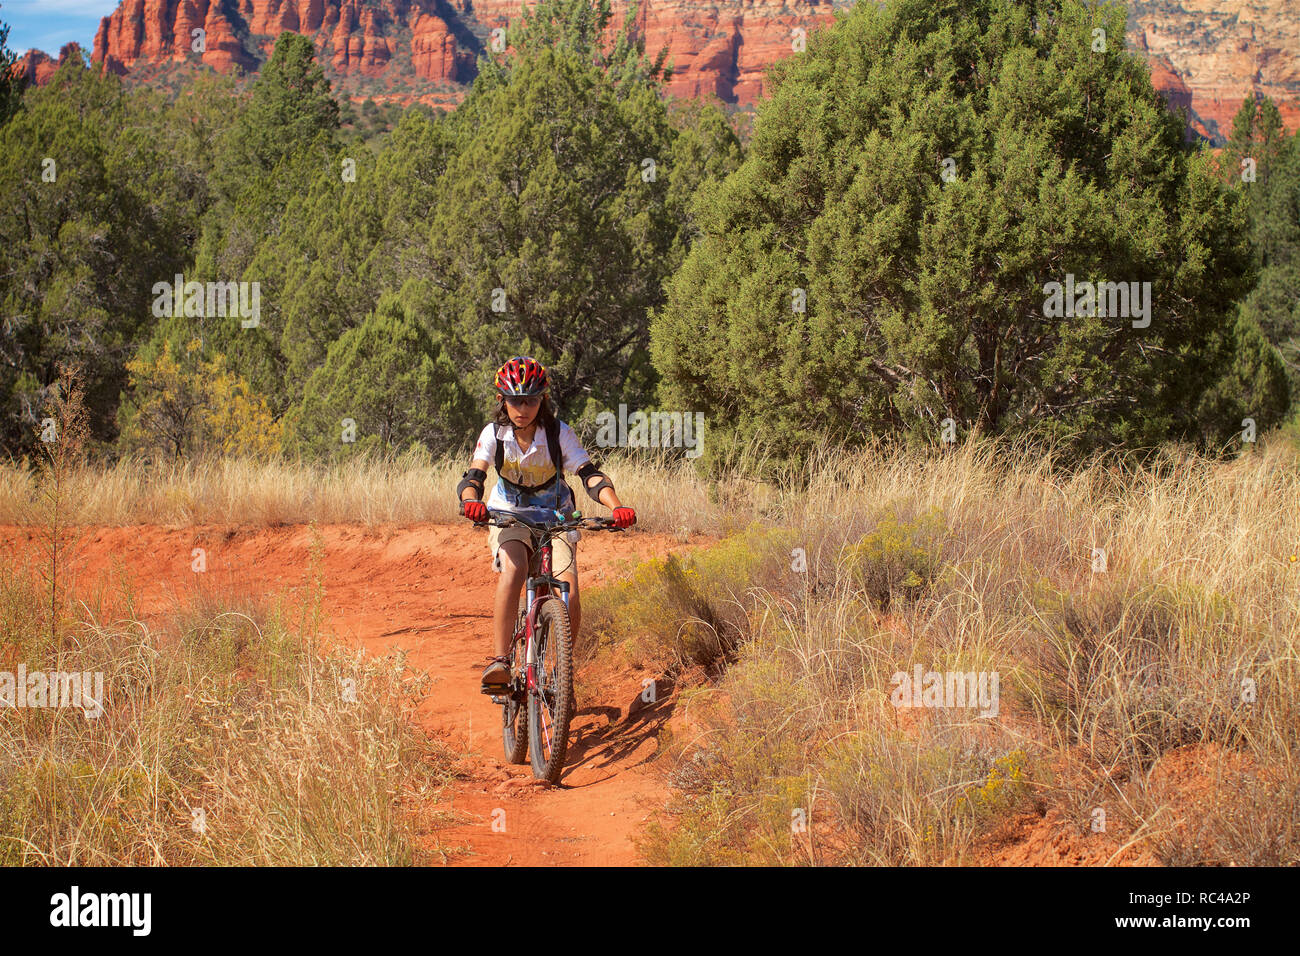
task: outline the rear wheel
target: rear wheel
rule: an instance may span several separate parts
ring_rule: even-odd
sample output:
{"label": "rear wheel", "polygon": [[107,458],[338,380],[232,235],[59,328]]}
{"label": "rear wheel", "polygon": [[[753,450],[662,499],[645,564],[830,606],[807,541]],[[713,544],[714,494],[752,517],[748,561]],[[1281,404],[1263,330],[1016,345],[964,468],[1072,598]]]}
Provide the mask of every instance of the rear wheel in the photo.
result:
{"label": "rear wheel", "polygon": [[539,609],[534,637],[536,686],[528,696],[528,726],[532,766],[535,776],[557,784],[562,773],[567,749],[569,724],[575,710],[572,683],[571,641],[567,608],[561,599],[552,597],[546,600]]}
{"label": "rear wheel", "polygon": [[503,744],[508,761],[514,764],[523,764],[528,762],[529,736],[528,731],[528,713],[526,705],[509,696],[503,707]]}

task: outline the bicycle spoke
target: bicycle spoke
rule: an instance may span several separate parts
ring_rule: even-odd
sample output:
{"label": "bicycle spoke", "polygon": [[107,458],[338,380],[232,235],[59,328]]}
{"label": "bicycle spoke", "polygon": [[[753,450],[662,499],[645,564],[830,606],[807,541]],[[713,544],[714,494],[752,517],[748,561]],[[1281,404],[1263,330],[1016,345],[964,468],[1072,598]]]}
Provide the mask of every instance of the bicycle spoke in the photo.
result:
{"label": "bicycle spoke", "polygon": [[540,665],[540,674],[538,692],[543,704],[541,708],[543,739],[545,746],[545,752],[548,759],[553,750],[551,731],[553,720],[553,693],[550,688],[553,681],[552,672],[546,665],[551,647],[551,643],[549,639],[543,644]]}

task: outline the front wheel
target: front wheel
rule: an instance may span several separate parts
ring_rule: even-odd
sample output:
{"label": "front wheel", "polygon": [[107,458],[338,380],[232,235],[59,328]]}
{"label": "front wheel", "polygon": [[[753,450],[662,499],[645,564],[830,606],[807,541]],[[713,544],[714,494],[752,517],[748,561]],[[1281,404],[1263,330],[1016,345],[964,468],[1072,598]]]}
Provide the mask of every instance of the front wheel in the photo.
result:
{"label": "front wheel", "polygon": [[571,638],[567,608],[559,598],[547,598],[540,608],[536,619],[534,668],[535,685],[528,695],[528,725],[532,766],[535,777],[557,783],[562,773],[567,749],[569,725],[575,709],[572,682]]}
{"label": "front wheel", "polygon": [[523,668],[523,641],[517,637],[524,631],[524,611],[521,610],[516,629],[512,669],[512,678],[502,710],[503,722],[503,743],[507,760],[515,765],[527,763],[530,743],[528,728],[528,708],[526,702]]}

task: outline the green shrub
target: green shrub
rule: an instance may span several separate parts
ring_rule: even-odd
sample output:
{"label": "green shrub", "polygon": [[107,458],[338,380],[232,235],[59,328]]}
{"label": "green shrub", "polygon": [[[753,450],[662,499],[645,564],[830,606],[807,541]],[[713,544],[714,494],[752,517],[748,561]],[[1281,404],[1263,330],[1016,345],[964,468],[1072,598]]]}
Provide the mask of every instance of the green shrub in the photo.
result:
{"label": "green shrub", "polygon": [[932,509],[926,514],[909,521],[901,521],[892,506],[873,530],[845,550],[841,565],[852,581],[874,601],[887,608],[892,598],[900,596],[914,598],[923,592],[933,581],[940,567],[943,538],[949,533],[938,508]]}
{"label": "green shrub", "polygon": [[674,671],[694,664],[716,675],[722,665],[734,661],[738,645],[750,635],[749,608],[754,604],[748,593],[754,587],[782,588],[785,574],[790,574],[789,547],[794,534],[753,525],[743,532],[681,560],[673,554],[637,565],[627,580],[592,593],[584,602],[583,646],[579,650],[580,657],[589,658],[600,641],[617,641],[633,663]]}

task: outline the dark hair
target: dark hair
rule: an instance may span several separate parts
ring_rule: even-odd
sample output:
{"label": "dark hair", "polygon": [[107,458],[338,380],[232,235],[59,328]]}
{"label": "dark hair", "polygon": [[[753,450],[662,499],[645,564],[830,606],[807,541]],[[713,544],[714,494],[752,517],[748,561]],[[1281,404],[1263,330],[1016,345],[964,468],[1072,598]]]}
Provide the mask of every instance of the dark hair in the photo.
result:
{"label": "dark hair", "polygon": [[[536,426],[543,429],[556,417],[552,408],[549,395],[543,395],[538,411]],[[496,399],[496,407],[493,414],[492,423],[497,426],[507,425],[514,426],[505,407],[504,396],[497,392]]]}

